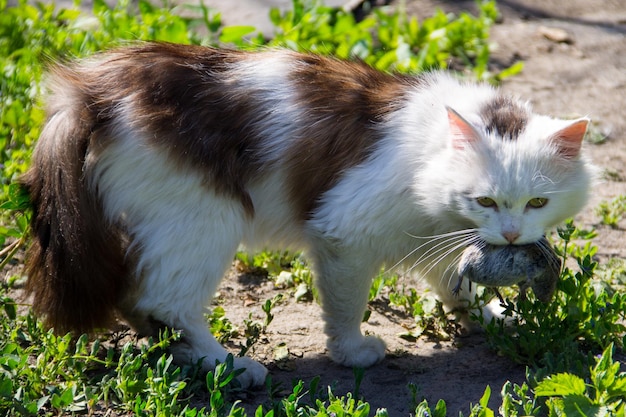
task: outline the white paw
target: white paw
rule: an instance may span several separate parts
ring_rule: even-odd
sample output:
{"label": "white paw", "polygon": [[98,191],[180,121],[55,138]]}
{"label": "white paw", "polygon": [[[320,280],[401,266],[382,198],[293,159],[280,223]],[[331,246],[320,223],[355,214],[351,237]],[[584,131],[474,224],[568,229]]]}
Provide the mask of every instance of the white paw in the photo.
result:
{"label": "white paw", "polygon": [[492,319],[496,319],[503,320],[505,324],[509,325],[513,323],[513,318],[504,314],[505,307],[501,304],[500,300],[496,298],[490,301],[489,303],[482,307],[482,315],[484,319],[484,323],[489,323]]}
{"label": "white paw", "polygon": [[262,386],[265,382],[266,377],[269,371],[261,364],[247,357],[234,358],[234,369],[245,369],[245,371],[237,378],[243,389],[246,389],[251,387]]}
{"label": "white paw", "polygon": [[[170,346],[170,350],[178,364],[195,364],[201,361],[201,366],[205,372],[215,371],[216,362],[224,362],[227,357],[227,352],[215,341],[213,348],[197,349],[193,347],[187,342],[178,342]],[[263,365],[247,357],[237,357],[233,359],[233,367],[236,369],[246,369],[237,378],[242,388],[246,388],[263,385],[268,371]],[[207,351],[211,352],[208,355],[203,353]]]}
{"label": "white paw", "polygon": [[347,367],[369,367],[381,361],[385,356],[385,344],[382,339],[374,336],[367,336],[359,335],[359,337],[350,339],[329,338],[327,345],[332,360]]}
{"label": "white paw", "polygon": [[[483,326],[488,325],[493,319],[502,320],[507,327],[515,323],[513,318],[504,314],[505,309],[499,299],[493,299],[487,304],[481,307],[480,310],[472,310],[462,315],[460,319],[460,322],[463,328],[469,333],[475,333],[483,330]],[[470,314],[478,317],[482,317],[482,325],[477,321],[470,319]]]}

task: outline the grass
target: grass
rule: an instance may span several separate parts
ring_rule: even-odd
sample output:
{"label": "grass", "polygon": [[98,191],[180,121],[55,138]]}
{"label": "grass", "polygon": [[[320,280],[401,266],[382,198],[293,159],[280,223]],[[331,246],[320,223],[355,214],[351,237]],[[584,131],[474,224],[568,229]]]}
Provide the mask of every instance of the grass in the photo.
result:
{"label": "grass", "polygon": [[[270,45],[301,49],[347,58],[356,57],[383,71],[416,72],[433,68],[451,68],[468,77],[496,82],[521,70],[521,63],[496,73],[489,66],[489,28],[498,15],[495,2],[480,2],[478,17],[464,13],[454,16],[440,12],[420,22],[401,11],[378,10],[358,23],[351,14],[303,0],[294,0],[291,11],[271,10],[270,17],[276,29],[274,34],[261,34],[250,26],[222,27],[219,13],[201,6],[171,9],[140,0],[136,5],[124,0],[111,7],[101,0],[95,1],[91,15],[39,3],[32,5],[22,0],[10,8],[5,0],[0,0],[0,233],[0,264],[7,278],[0,288],[0,415],[42,415],[105,414],[107,410],[144,416],[244,416],[246,412],[236,400],[238,390],[231,358],[204,376],[197,366],[177,367],[165,349],[180,335],[165,333],[156,340],[138,341],[130,334],[114,333],[97,340],[54,335],[13,298],[14,288],[20,285],[19,254],[28,241],[28,203],[14,179],[25,171],[44,116],[38,101],[46,61],[80,57],[129,40],[161,40],[198,44],[222,44],[249,49]],[[527,380],[520,385],[508,382],[499,390],[502,400],[499,410],[490,409],[491,387],[467,409],[470,416],[509,416],[540,415],[559,416],[624,415],[626,379],[613,355],[622,352],[625,331],[624,261],[599,266],[594,260],[593,232],[581,231],[568,222],[553,239],[565,263],[555,301],[548,305],[515,298],[511,291],[506,299],[507,310],[516,326],[505,326],[501,320],[483,324],[488,342],[496,352],[528,367]],[[354,392],[338,397],[331,387],[319,386],[320,379],[296,380],[287,394],[269,379],[266,384],[269,402],[258,406],[254,416],[386,416],[386,410],[373,411],[358,393],[363,371],[356,369]],[[401,336],[412,341],[425,335],[441,339],[449,337],[453,330],[438,300],[402,286],[396,276],[383,273],[376,279],[369,296],[372,302],[388,303],[415,318],[416,330]],[[261,274],[274,281],[281,294],[306,302],[315,301],[310,270],[298,254],[264,252],[257,254],[238,253],[239,272]],[[263,319],[231,323],[218,305],[206,320],[220,341],[240,340],[240,355],[253,348],[273,319],[278,297],[263,303]],[[418,387],[409,385],[416,416],[449,416],[443,400],[432,407],[418,396]],[[623,217],[623,198],[602,205],[602,222],[613,226]],[[207,399],[199,408],[195,399]]]}
{"label": "grass", "polygon": [[601,223],[609,226],[613,228],[618,228],[619,222],[623,219],[626,214],[626,195],[620,195],[608,201],[602,201],[596,209],[596,213],[601,219]]}

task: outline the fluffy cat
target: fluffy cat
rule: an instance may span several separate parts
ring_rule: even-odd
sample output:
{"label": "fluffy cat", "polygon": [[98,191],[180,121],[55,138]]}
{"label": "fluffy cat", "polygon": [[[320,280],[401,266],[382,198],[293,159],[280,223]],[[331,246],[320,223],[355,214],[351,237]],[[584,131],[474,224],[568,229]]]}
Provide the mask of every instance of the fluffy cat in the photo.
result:
{"label": "fluffy cat", "polygon": [[[372,278],[383,266],[406,266],[425,278],[449,308],[462,307],[472,294],[465,283],[458,298],[452,294],[460,252],[470,243],[527,244],[540,240],[546,231],[579,211],[587,200],[593,168],[580,153],[588,119],[565,121],[533,114],[530,106],[484,85],[464,84],[443,73],[408,76],[379,73],[364,64],[281,50],[246,52],[160,43],[146,43],[117,49],[78,63],[53,67],[49,80],[48,117],[23,183],[31,195],[33,241],[26,266],[35,309],[58,332],[100,329],[121,316],[142,334],[155,334],[163,325],[182,330],[184,338],[171,349],[180,361],[203,361],[207,370],[227,354],[210,333],[202,314],[239,246],[304,248],[312,264],[321,300],[329,353],[333,360],[347,366],[368,367],[385,357],[385,345],[378,337],[362,335],[360,327]],[[267,369],[248,358],[237,358],[235,366],[247,369],[240,377],[243,386],[263,384]]]}

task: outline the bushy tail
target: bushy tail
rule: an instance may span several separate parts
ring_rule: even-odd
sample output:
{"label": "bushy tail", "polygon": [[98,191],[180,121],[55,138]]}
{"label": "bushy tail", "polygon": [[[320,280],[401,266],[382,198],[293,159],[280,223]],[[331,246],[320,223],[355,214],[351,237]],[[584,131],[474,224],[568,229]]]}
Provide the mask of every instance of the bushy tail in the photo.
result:
{"label": "bushy tail", "polygon": [[36,313],[45,317],[46,323],[60,334],[67,332],[87,332],[110,324],[115,315],[116,307],[126,276],[121,236],[113,226],[107,223],[97,196],[88,189],[84,175],[84,165],[97,117],[91,108],[87,94],[79,88],[81,81],[72,75],[71,70],[57,69],[55,94],[51,94],[48,119],[34,152],[31,167],[21,180],[29,193],[33,209],[31,224],[33,242],[27,253],[26,270],[28,275],[27,290],[33,297],[33,307]]}

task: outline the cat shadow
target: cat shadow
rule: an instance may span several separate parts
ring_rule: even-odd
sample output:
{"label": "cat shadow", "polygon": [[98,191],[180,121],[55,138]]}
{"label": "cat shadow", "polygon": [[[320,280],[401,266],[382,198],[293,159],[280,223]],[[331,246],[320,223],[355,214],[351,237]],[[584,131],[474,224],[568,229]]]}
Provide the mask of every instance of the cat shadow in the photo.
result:
{"label": "cat shadow", "polygon": [[[477,334],[464,337],[445,347],[435,342],[422,342],[407,351],[388,353],[386,358],[378,364],[364,370],[360,378],[357,370],[340,366],[332,362],[326,353],[318,353],[299,358],[291,356],[285,360],[266,364],[270,373],[268,386],[242,392],[236,398],[249,415],[253,415],[260,403],[266,412],[271,408],[273,399],[268,391],[274,392],[274,401],[288,396],[299,381],[304,381],[304,389],[300,404],[313,404],[316,399],[327,400],[329,387],[335,397],[344,397],[349,393],[356,394],[357,398],[369,403],[372,416],[378,408],[386,408],[391,416],[407,416],[414,413],[416,405],[425,398],[432,408],[441,398],[446,402],[449,415],[468,414],[470,404],[477,404],[488,384],[496,394],[507,380],[520,384],[525,380],[525,368],[497,354],[489,348],[483,336]],[[489,404],[495,410],[501,405],[500,396],[492,394]]]}

